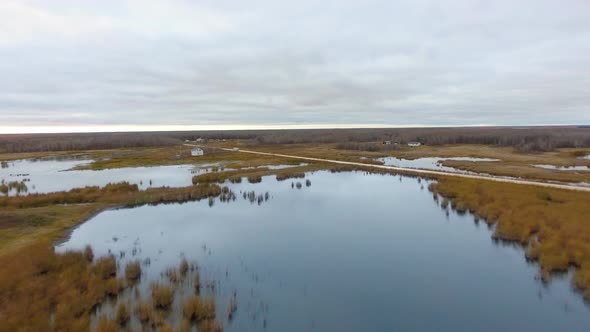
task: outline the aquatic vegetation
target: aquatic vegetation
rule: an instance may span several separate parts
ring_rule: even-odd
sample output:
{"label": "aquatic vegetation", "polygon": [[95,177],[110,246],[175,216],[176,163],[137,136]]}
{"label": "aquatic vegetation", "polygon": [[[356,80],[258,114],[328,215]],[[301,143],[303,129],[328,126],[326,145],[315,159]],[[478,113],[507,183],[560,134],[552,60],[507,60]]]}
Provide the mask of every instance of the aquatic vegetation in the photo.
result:
{"label": "aquatic vegetation", "polygon": [[283,181],[288,179],[299,178],[303,178],[305,177],[305,173],[303,172],[288,172],[290,173],[285,172],[284,173],[278,174],[276,176],[276,180],[279,181]]}
{"label": "aquatic vegetation", "polygon": [[543,279],[548,279],[551,273],[565,271],[571,266],[576,266],[573,282],[574,286],[583,292],[586,298],[590,300],[590,230],[587,225],[590,208],[588,193],[514,184],[445,177],[430,187],[433,192],[444,197],[441,205],[445,207],[448,201],[461,212],[470,211],[489,224],[495,224],[493,238],[504,241],[514,241],[525,247],[527,258],[538,261]]}
{"label": "aquatic vegetation", "polygon": [[137,304],[135,311],[137,317],[139,321],[143,324],[147,324],[155,321],[156,316],[153,309],[153,305],[149,302],[145,301],[139,301]]}
{"label": "aquatic vegetation", "polygon": [[172,303],[174,296],[174,290],[171,286],[165,285],[158,283],[153,283],[150,285],[151,291],[153,304],[156,309],[165,309],[163,310],[169,309]]}
{"label": "aquatic vegetation", "polygon": [[148,204],[156,204],[172,202],[185,202],[219,195],[221,192],[221,187],[213,184],[205,184],[186,187],[176,188],[163,187],[159,188],[149,188],[140,192],[137,185],[124,182],[115,184],[109,184],[101,188],[97,186],[73,189],[65,192],[56,192],[44,194],[30,194],[25,196],[9,197],[0,197],[0,208],[4,207],[17,208],[21,209],[63,204],[96,203],[123,205],[130,207]]}
{"label": "aquatic vegetation", "polygon": [[[2,316],[2,330],[11,331],[23,330],[42,331],[57,330],[61,331],[76,330],[86,330],[90,323],[90,314],[93,308],[113,292],[113,287],[117,288],[125,283],[112,274],[110,259],[104,260],[100,259],[95,263],[89,262],[83,252],[70,251],[62,254],[56,254],[49,244],[40,243],[22,249],[15,253],[0,256],[0,299],[0,312]],[[105,327],[111,324],[104,323]]]}
{"label": "aquatic vegetation", "polygon": [[189,265],[187,260],[185,259],[187,258],[183,258],[180,264],[179,271],[182,277],[185,277],[187,274],[189,269]]}
{"label": "aquatic vegetation", "polygon": [[1,161],[0,164],[1,168],[7,168],[9,167],[9,163],[6,161]]}
{"label": "aquatic vegetation", "polygon": [[84,256],[88,262],[92,262],[94,258],[94,254],[91,246],[87,245],[84,249],[83,253],[84,255]]}
{"label": "aquatic vegetation", "polygon": [[257,175],[250,175],[252,176],[248,176],[248,182],[251,183],[260,183],[262,181],[262,177]]}
{"label": "aquatic vegetation", "polygon": [[128,281],[132,283],[133,283],[140,279],[141,275],[141,266],[139,260],[135,260],[135,261],[128,262],[125,268],[125,276]]}
{"label": "aquatic vegetation", "polygon": [[117,269],[117,264],[115,259],[112,255],[107,257],[102,257],[97,260],[95,264],[95,269],[96,273],[104,279],[108,279],[116,275]]}
{"label": "aquatic vegetation", "polygon": [[100,317],[97,323],[96,330],[98,332],[115,332],[119,331],[119,325],[114,321],[105,316],[101,316],[103,317]]}
{"label": "aquatic vegetation", "polygon": [[185,318],[189,320],[193,320],[198,322],[210,320],[214,320],[216,316],[215,309],[215,303],[212,297],[204,298],[197,295],[193,295],[186,299],[183,304],[183,314]]}
{"label": "aquatic vegetation", "polygon": [[311,185],[311,180],[310,179],[306,179],[306,187],[310,187]]}
{"label": "aquatic vegetation", "polygon": [[116,316],[115,320],[122,326],[126,325],[130,318],[130,314],[126,304],[124,303],[119,303],[116,310]]}

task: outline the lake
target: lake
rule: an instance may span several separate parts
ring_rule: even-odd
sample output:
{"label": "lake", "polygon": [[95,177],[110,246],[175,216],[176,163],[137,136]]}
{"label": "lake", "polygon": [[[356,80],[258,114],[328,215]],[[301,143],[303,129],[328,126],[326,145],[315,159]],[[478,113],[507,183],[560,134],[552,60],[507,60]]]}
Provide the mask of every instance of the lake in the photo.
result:
{"label": "lake", "polygon": [[[538,265],[526,262],[522,248],[495,242],[491,238],[491,229],[484,223],[475,223],[473,216],[442,209],[427,188],[430,182],[415,178],[354,172],[334,173],[322,171],[307,175],[309,187],[304,179],[277,181],[274,176],[265,176],[260,184],[228,184],[238,198],[231,202],[205,201],[104,211],[73,230],[69,239],[57,246],[57,250],[81,249],[89,243],[97,255],[116,254],[120,259],[120,269],[128,260],[149,258],[150,264],[143,264],[143,275],[138,289],[145,294],[151,281],[165,279],[161,273],[168,267],[177,266],[182,256],[198,264],[201,277],[216,284],[210,293],[216,295],[218,316],[228,331],[587,331],[590,324],[590,313],[581,296],[572,290],[569,275],[555,278],[549,285],[537,280]],[[225,316],[228,302],[235,291],[238,308],[231,323]],[[250,202],[242,193],[251,191],[259,195],[269,193],[267,200]],[[98,308],[98,314],[112,312],[110,304]],[[179,316],[177,312],[169,318],[173,323]]]}

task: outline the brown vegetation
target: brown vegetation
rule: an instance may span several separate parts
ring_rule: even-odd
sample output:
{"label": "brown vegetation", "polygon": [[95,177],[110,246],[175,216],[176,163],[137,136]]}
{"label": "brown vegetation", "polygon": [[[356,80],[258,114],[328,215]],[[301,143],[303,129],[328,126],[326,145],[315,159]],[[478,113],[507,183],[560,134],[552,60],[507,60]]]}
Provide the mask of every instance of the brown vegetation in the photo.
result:
{"label": "brown vegetation", "polygon": [[576,266],[574,278],[575,286],[583,292],[586,298],[590,299],[590,228],[588,224],[590,212],[590,201],[587,193],[514,184],[445,177],[431,186],[431,190],[450,200],[455,208],[460,211],[470,211],[482,218],[488,223],[496,225],[494,238],[509,241],[516,241],[525,247],[528,258],[538,260],[543,277],[548,277],[551,272],[564,271],[570,266]]}
{"label": "brown vegetation", "polygon": [[174,289],[170,286],[158,283],[154,283],[150,285],[152,297],[152,301],[155,308],[165,310],[169,309],[172,303],[174,296]]}
{"label": "brown vegetation", "polygon": [[130,318],[130,314],[126,304],[124,303],[119,303],[116,310],[116,321],[122,326],[126,325]]}
{"label": "brown vegetation", "polygon": [[202,298],[197,295],[193,295],[185,300],[183,304],[183,313],[184,317],[188,320],[193,320],[199,322],[209,320],[214,320],[216,315],[215,312],[215,301],[211,298]]}
{"label": "brown vegetation", "polygon": [[[112,286],[124,284],[123,280],[117,279],[113,272],[111,259],[100,260],[93,264],[88,261],[83,252],[67,252],[63,254],[56,254],[50,245],[39,243],[22,249],[15,253],[0,256],[0,316],[2,320],[0,331],[16,331],[20,330],[41,331],[53,330],[58,331],[86,330],[90,323],[89,319],[91,310],[105,298],[120,288]],[[110,325],[105,322],[105,332]]]}
{"label": "brown vegetation", "polygon": [[125,276],[129,283],[134,283],[141,278],[141,266],[139,260],[128,262],[125,268]]}

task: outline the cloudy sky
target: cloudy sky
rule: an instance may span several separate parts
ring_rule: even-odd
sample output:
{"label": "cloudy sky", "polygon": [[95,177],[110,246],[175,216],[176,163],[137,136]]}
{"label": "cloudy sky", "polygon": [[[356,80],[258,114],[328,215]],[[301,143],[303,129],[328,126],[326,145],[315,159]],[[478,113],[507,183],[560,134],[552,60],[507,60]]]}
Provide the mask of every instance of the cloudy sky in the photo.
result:
{"label": "cloudy sky", "polygon": [[385,0],[334,1],[218,0],[0,0],[0,132],[198,128],[455,125],[571,124],[590,123],[590,0],[467,1]]}

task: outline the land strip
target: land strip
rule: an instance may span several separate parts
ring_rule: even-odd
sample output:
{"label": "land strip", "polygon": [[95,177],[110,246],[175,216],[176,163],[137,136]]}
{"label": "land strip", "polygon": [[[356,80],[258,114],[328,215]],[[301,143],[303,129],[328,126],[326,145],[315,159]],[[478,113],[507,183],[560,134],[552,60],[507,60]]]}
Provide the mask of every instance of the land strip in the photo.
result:
{"label": "land strip", "polygon": [[[255,154],[265,156],[269,156],[310,161],[345,165],[365,167],[412,173],[419,175],[460,177],[469,179],[484,180],[500,182],[535,186],[558,189],[573,190],[586,192],[590,192],[590,187],[586,187],[578,185],[559,183],[553,183],[529,180],[501,177],[486,175],[465,174],[431,170],[420,169],[381,165],[372,164],[359,162],[355,162],[321,158],[300,156],[274,153],[240,149],[236,150],[227,148],[220,148],[225,151],[233,151],[243,153]],[[184,144],[188,146],[196,146],[198,145]]]}

